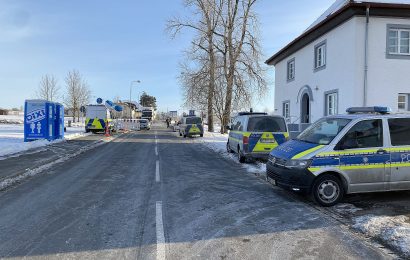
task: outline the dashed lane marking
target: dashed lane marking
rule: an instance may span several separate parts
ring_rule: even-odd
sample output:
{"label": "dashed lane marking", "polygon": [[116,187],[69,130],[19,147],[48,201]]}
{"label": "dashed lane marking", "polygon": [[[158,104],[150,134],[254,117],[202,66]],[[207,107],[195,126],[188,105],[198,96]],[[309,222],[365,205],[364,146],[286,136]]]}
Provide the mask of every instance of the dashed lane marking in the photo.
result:
{"label": "dashed lane marking", "polygon": [[157,160],[156,163],[156,182],[160,182],[160,178],[159,167],[159,160]]}
{"label": "dashed lane marking", "polygon": [[157,255],[156,259],[159,260],[164,260],[166,259],[165,254],[165,239],[163,222],[162,209],[162,201],[157,201],[156,204],[156,225],[157,251]]}

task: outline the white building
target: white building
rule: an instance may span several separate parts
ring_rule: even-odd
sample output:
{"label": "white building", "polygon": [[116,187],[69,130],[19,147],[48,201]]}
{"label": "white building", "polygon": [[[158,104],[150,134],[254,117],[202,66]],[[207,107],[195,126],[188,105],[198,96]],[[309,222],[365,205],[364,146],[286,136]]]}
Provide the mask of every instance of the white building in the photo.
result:
{"label": "white building", "polygon": [[410,89],[410,1],[391,1],[387,0],[373,1],[353,1],[339,0],[333,5],[301,35],[267,60],[267,64],[275,66],[275,112],[288,118],[288,122],[302,125],[302,128],[324,116],[345,112],[346,108],[353,106],[389,106],[395,111],[410,111],[409,101]]}

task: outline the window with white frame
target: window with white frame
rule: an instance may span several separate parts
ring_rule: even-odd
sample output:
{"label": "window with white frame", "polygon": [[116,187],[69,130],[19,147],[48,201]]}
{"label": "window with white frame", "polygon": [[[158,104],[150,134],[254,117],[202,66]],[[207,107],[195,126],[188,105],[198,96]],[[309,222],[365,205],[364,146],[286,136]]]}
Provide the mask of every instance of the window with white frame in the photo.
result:
{"label": "window with white frame", "polygon": [[326,112],[325,110],[325,115],[334,115],[338,113],[338,94],[337,92],[333,92],[325,95],[325,106]]}
{"label": "window with white frame", "polygon": [[315,69],[317,69],[324,68],[326,64],[326,42],[322,42],[324,43],[321,43],[315,47]]}
{"label": "window with white frame", "polygon": [[389,28],[388,31],[388,54],[393,55],[410,55],[410,29]]}
{"label": "window with white frame", "polygon": [[288,101],[284,102],[283,103],[283,117],[288,118],[290,118],[290,102]]}
{"label": "window with white frame", "polygon": [[293,60],[288,61],[287,66],[287,80],[290,81],[294,79],[295,77],[295,59],[291,59]]}
{"label": "window with white frame", "polygon": [[398,110],[401,111],[405,111],[409,110],[408,103],[408,96],[410,95],[406,94],[399,94],[398,97]]}

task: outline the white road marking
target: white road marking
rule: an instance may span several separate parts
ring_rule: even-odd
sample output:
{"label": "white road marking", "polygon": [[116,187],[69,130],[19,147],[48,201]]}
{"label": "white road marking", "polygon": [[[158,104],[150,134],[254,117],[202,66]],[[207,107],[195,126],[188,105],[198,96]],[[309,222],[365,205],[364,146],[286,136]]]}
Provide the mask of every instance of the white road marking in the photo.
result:
{"label": "white road marking", "polygon": [[160,182],[160,178],[159,167],[159,160],[157,160],[156,163],[156,182]]}
{"label": "white road marking", "polygon": [[155,146],[155,153],[157,157],[158,155],[158,148],[159,147]]}
{"label": "white road marking", "polygon": [[159,260],[164,260],[166,259],[165,254],[165,239],[163,222],[162,209],[162,201],[157,201],[156,204],[156,225],[157,251],[157,255],[156,259]]}

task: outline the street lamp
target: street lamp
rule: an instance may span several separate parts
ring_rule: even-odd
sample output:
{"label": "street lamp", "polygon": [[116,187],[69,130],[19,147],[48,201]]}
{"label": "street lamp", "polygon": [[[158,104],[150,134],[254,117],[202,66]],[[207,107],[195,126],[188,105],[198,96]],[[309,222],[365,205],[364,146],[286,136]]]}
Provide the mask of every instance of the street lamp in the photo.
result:
{"label": "street lamp", "polygon": [[132,98],[131,100],[132,96],[132,91],[133,83],[141,83],[141,81],[139,80],[133,80],[135,81],[131,81],[130,86],[130,100],[129,98],[130,106],[130,119],[132,116],[131,110],[131,106]]}

